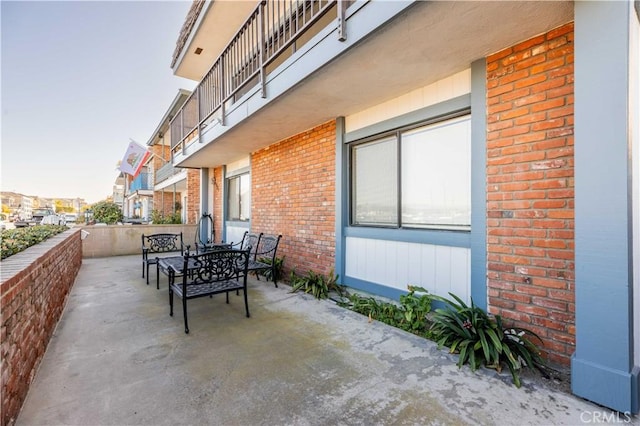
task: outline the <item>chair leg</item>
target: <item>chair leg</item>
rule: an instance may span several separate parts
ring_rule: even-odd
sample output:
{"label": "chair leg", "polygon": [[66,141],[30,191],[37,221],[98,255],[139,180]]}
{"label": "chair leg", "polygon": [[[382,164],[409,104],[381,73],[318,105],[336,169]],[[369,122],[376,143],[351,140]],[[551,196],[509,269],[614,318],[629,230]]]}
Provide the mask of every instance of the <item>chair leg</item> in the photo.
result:
{"label": "chair leg", "polygon": [[278,287],[277,280],[276,271],[275,267],[272,267],[271,271],[273,279],[274,284],[277,289]]}
{"label": "chair leg", "polygon": [[147,263],[146,266],[146,284],[149,285],[149,263]]}
{"label": "chair leg", "polygon": [[246,285],[243,291],[244,293],[244,298],[246,314],[246,317],[250,317],[248,302],[247,287],[246,289]]}
{"label": "chair leg", "polygon": [[183,297],[182,299],[183,309],[184,319],[185,329],[185,333],[188,334],[189,332],[187,314],[187,301],[186,297]]}
{"label": "chair leg", "polygon": [[169,287],[169,294],[170,312],[170,316],[173,316],[173,300],[174,296],[171,287]]}
{"label": "chair leg", "polygon": [[156,263],[156,278],[157,288],[159,291],[159,271],[159,263]]}
{"label": "chair leg", "polygon": [[145,278],[145,263],[143,259],[142,266],[142,278]]}

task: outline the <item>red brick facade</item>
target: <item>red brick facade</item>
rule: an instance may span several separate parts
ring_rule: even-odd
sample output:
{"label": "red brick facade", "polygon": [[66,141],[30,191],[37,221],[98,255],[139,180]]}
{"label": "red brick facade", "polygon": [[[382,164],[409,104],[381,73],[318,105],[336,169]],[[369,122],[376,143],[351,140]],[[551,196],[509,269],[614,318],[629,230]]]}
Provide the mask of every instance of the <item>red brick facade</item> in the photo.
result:
{"label": "red brick facade", "polygon": [[181,204],[182,195],[179,191],[175,193],[175,201],[174,200],[174,192],[169,192],[155,191],[153,201],[153,209],[156,210],[165,216],[172,214],[174,210],[174,203],[179,201]]}
{"label": "red brick facade", "polygon": [[536,332],[544,341],[544,349],[550,362],[567,365],[575,346],[574,257],[573,58],[573,23],[563,26],[487,57],[487,197],[488,299],[490,311]]}
{"label": "red brick facade", "polygon": [[252,231],[283,235],[279,250],[280,256],[285,256],[285,270],[295,269],[298,274],[305,274],[310,270],[327,275],[335,263],[335,123],[331,121],[272,145],[252,154]]}
{"label": "red brick facade", "polygon": [[13,424],[19,412],[58,321],[62,314],[68,296],[82,263],[82,246],[79,228],[75,228],[10,257],[2,262],[1,305],[0,313],[1,323],[0,356],[2,360],[1,425]]}
{"label": "red brick facade", "polygon": [[223,190],[224,184],[223,171],[223,167],[219,167],[210,171],[210,176],[213,180],[213,210],[212,214],[214,221],[214,229],[216,233],[215,238],[216,241],[221,241],[222,237],[223,221]]}
{"label": "red brick facade", "polygon": [[186,224],[196,224],[200,216],[200,169],[187,169],[187,205],[181,207],[186,210]]}

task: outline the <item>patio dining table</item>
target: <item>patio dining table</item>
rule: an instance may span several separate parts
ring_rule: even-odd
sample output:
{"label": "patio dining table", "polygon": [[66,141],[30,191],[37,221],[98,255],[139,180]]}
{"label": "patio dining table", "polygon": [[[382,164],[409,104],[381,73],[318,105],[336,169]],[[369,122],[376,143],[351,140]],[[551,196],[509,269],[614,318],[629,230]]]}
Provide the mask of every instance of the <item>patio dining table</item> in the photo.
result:
{"label": "patio dining table", "polygon": [[[168,277],[168,285],[173,284],[176,276],[181,276],[185,273],[184,268],[184,263],[185,257],[181,255],[170,256],[159,258],[157,264],[157,271],[156,275],[157,283],[157,287],[159,290],[159,277],[161,272]],[[206,251],[225,250],[231,250],[233,245],[225,243],[214,243],[212,244],[207,244]],[[193,258],[188,258],[187,273],[189,269],[195,269],[199,267],[195,265]]]}

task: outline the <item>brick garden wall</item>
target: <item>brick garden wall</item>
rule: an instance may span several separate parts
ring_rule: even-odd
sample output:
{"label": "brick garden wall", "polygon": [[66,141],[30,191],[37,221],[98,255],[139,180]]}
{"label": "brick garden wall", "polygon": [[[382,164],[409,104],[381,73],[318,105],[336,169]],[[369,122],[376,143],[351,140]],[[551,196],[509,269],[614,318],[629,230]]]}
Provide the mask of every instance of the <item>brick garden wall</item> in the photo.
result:
{"label": "brick garden wall", "polygon": [[335,263],[335,122],[331,121],[272,145],[252,154],[252,231],[276,234],[282,234],[281,246],[278,250],[280,256],[285,256],[285,271],[295,269],[298,274],[305,274],[310,270],[327,275]]}
{"label": "brick garden wall", "polygon": [[487,57],[487,102],[488,114],[487,147],[487,189],[488,299],[490,311],[534,331],[542,337],[548,361],[567,366],[575,346],[574,258],[573,55],[573,27],[571,23]]}
{"label": "brick garden wall", "polygon": [[1,331],[0,356],[2,368],[1,378],[2,383],[0,424],[4,426],[14,423],[59,319],[82,262],[82,245],[80,235],[80,228],[76,228],[53,237],[20,253],[14,255],[1,262],[2,273],[1,290]]}

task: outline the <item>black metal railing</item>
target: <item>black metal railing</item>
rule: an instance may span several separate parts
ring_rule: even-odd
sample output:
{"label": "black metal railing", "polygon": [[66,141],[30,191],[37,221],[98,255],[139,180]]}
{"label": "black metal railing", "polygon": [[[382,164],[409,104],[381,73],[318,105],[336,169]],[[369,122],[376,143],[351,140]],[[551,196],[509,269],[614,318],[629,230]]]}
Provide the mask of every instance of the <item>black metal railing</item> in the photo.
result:
{"label": "black metal railing", "polygon": [[338,21],[340,39],[344,40],[344,17],[346,8],[351,0],[263,0],[258,5],[205,75],[184,105],[171,122],[171,152],[176,153],[198,139],[202,128],[217,120],[221,125],[225,125],[225,107],[256,84],[260,84],[262,97],[266,97],[265,82],[267,68],[286,53],[297,48],[296,43],[306,31],[331,10],[335,10]]}

